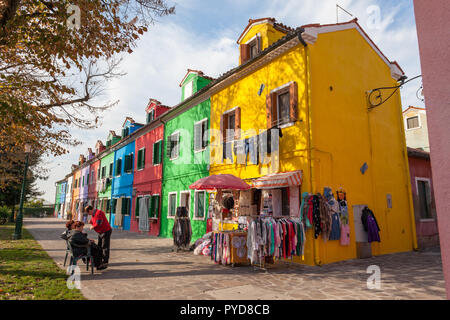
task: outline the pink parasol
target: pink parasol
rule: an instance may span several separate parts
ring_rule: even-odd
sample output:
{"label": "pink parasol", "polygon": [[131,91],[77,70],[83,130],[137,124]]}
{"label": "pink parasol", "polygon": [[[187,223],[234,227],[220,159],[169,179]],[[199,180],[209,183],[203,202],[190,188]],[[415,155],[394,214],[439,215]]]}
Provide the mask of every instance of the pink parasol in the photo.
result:
{"label": "pink parasol", "polygon": [[242,190],[246,190],[252,188],[245,181],[231,174],[219,174],[217,175],[212,175],[198,180],[194,183],[189,186],[190,189],[205,190],[221,189]]}

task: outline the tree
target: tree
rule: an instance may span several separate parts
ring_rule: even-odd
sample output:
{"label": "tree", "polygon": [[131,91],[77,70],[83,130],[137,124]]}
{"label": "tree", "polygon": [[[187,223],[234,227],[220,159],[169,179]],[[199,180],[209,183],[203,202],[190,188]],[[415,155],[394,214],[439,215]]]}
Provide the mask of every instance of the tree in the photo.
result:
{"label": "tree", "polygon": [[[14,215],[14,208],[20,202],[21,187],[23,176],[26,156],[22,149],[17,148],[12,148],[13,152],[0,151],[0,206],[5,206],[10,208]],[[34,151],[29,156],[29,169],[27,173],[27,180],[25,186],[25,192],[24,196],[25,201],[42,195],[43,193],[39,191],[36,185],[37,179],[47,179],[47,170],[41,167],[41,153]]]}
{"label": "tree", "polygon": [[67,147],[79,144],[68,132],[70,127],[94,128],[99,125],[99,113],[118,102],[114,101],[99,105],[96,99],[103,93],[105,81],[123,75],[118,69],[122,54],[131,53],[139,38],[157,18],[173,14],[176,8],[168,6],[164,0],[4,0],[0,0],[0,149],[9,151],[27,142],[34,144],[34,149],[58,155],[66,153]]}

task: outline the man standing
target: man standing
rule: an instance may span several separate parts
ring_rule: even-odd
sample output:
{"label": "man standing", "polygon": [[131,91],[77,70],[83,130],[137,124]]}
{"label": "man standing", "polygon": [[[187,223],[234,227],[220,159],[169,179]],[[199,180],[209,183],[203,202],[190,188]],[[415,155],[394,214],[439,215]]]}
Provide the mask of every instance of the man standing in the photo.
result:
{"label": "man standing", "polygon": [[102,249],[103,255],[103,261],[102,268],[106,268],[108,266],[110,250],[110,240],[112,229],[108,221],[104,212],[98,209],[94,209],[90,204],[89,206],[85,207],[85,211],[88,215],[92,215],[92,219],[88,222],[92,225],[90,230],[94,229],[94,231],[98,233],[98,246]]}

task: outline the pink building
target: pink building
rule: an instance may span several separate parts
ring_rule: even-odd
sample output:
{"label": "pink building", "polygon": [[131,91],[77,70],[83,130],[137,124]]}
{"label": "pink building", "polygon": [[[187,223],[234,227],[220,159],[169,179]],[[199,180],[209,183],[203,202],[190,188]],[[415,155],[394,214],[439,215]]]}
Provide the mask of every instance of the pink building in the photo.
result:
{"label": "pink building", "polygon": [[411,185],[414,207],[416,230],[419,248],[422,249],[429,247],[439,246],[439,237],[436,216],[436,210],[434,198],[432,174],[429,152],[424,151],[420,149],[416,149],[407,147],[409,165],[411,180]]}
{"label": "pink building", "polygon": [[425,102],[427,106],[427,119],[429,134],[431,164],[433,169],[432,175],[434,184],[434,189],[442,258],[443,271],[446,283],[447,296],[450,300],[450,176],[450,128],[449,124],[450,118],[450,24],[450,0],[414,0],[414,5],[422,71]]}
{"label": "pink building", "polygon": [[149,221],[148,226],[148,234],[158,236],[160,227],[161,194],[162,182],[162,159],[164,132],[164,125],[157,118],[170,108],[162,105],[158,100],[150,99],[149,103],[146,109],[147,123],[141,130],[147,132],[136,138],[135,147],[134,167],[135,169],[133,183],[133,192],[130,231],[141,232],[139,225],[139,208],[136,203],[142,198],[146,199],[148,208]]}

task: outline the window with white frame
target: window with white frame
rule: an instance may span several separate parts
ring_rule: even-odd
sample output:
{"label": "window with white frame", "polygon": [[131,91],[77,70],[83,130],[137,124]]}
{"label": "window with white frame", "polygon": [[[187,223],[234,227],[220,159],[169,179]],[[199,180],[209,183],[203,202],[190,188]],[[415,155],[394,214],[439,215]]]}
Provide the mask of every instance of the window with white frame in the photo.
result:
{"label": "window with white frame", "polygon": [[419,117],[417,116],[413,116],[415,117],[411,117],[407,118],[407,129],[419,128]]}
{"label": "window with white frame", "polygon": [[416,178],[417,196],[418,196],[420,213],[420,218],[423,219],[432,219],[431,206],[431,193],[430,182],[428,179],[422,178]]}
{"label": "window with white frame", "polygon": [[205,210],[206,196],[206,192],[204,191],[196,191],[194,197],[194,218],[201,219],[203,219],[205,216]]}
{"label": "window with white frame", "polygon": [[185,84],[184,89],[184,99],[185,99],[191,96],[193,92],[193,81],[189,81],[189,82]]}
{"label": "window with white frame", "polygon": [[179,154],[180,134],[179,132],[176,132],[169,136],[168,151],[168,155],[171,160],[178,158]]}
{"label": "window with white frame", "polygon": [[177,193],[175,192],[171,192],[173,193],[169,193],[168,198],[168,217],[175,217],[176,211],[177,197]]}
{"label": "window with white frame", "polygon": [[194,151],[199,151],[203,150],[207,147],[208,143],[208,138],[206,134],[208,127],[208,119],[204,119],[194,124]]}

